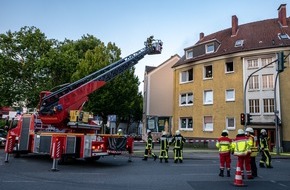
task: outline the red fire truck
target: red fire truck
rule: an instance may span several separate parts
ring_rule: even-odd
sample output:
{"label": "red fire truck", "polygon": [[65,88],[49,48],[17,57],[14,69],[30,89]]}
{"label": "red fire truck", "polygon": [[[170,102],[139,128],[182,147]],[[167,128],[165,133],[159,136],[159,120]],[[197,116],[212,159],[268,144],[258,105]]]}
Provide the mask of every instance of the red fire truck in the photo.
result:
{"label": "red fire truck", "polygon": [[145,43],[145,47],[136,52],[93,73],[77,81],[62,87],[53,92],[45,91],[40,93],[40,99],[38,111],[32,114],[24,114],[16,120],[12,120],[7,136],[5,148],[6,155],[5,162],[8,162],[10,154],[18,155],[30,153],[49,154],[55,160],[62,162],[69,158],[80,158],[92,160],[98,160],[101,156],[114,155],[118,155],[124,152],[133,152],[133,138],[114,134],[99,134],[100,129],[100,125],[90,123],[89,114],[81,110],[84,104],[88,99],[88,95],[105,85],[106,83],[133,66],[146,55],[156,54],[160,54],[162,50],[163,41],[153,39],[153,36],[150,36]]}

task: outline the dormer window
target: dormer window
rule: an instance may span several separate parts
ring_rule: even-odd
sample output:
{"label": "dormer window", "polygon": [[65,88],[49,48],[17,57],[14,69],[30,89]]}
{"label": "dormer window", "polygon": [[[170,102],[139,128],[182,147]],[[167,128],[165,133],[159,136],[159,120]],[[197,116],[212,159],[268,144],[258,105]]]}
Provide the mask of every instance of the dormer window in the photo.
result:
{"label": "dormer window", "polygon": [[207,44],[205,48],[206,48],[206,54],[213,53],[214,51],[214,45],[212,42],[211,44]]}
{"label": "dormer window", "polygon": [[190,59],[193,58],[193,50],[187,50],[186,53],[186,59]]}
{"label": "dormer window", "polygon": [[235,47],[242,47],[244,42],[244,40],[237,40],[235,43]]}
{"label": "dormer window", "polygon": [[290,39],[288,35],[289,34],[283,33],[279,33],[278,36],[280,40],[285,39]]}

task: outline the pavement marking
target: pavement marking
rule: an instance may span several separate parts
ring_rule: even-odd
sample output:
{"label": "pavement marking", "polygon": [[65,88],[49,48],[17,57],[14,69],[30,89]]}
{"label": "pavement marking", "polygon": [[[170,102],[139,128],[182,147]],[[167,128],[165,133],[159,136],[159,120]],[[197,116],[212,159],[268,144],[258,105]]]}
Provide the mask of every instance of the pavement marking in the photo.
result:
{"label": "pavement marking", "polygon": [[204,167],[204,165],[209,166],[210,165],[214,166],[219,165],[218,163],[214,164],[183,164],[185,163],[179,164],[180,163],[176,163],[174,164],[170,164],[170,166],[174,166],[183,167],[193,166],[196,167],[197,166]]}
{"label": "pavement marking", "polygon": [[37,181],[23,180],[2,180],[3,183],[36,183]]}

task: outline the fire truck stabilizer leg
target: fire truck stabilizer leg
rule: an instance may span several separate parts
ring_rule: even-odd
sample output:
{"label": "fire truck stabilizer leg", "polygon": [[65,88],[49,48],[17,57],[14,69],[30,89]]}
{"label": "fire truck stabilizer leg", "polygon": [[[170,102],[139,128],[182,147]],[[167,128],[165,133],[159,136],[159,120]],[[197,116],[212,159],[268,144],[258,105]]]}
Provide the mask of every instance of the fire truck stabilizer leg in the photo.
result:
{"label": "fire truck stabilizer leg", "polygon": [[53,172],[58,171],[59,171],[57,168],[57,159],[53,159],[53,165],[51,169],[51,171],[55,171]]}
{"label": "fire truck stabilizer leg", "polygon": [[5,158],[5,163],[8,163],[9,161],[9,153],[6,153]]}

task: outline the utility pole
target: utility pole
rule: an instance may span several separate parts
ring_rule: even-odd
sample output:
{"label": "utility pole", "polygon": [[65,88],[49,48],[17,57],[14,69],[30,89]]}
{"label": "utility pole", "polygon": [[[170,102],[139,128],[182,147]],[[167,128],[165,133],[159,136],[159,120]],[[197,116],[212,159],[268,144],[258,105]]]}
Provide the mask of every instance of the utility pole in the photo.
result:
{"label": "utility pole", "polygon": [[278,155],[280,154],[281,144],[280,134],[279,121],[279,111],[277,109],[277,91],[276,93],[277,87],[277,81],[280,73],[284,71],[284,54],[283,52],[279,52],[278,55],[278,63],[276,71],[277,69],[277,74],[275,78],[274,91],[274,115],[275,121],[276,139],[276,146],[275,144],[276,150],[276,154]]}

